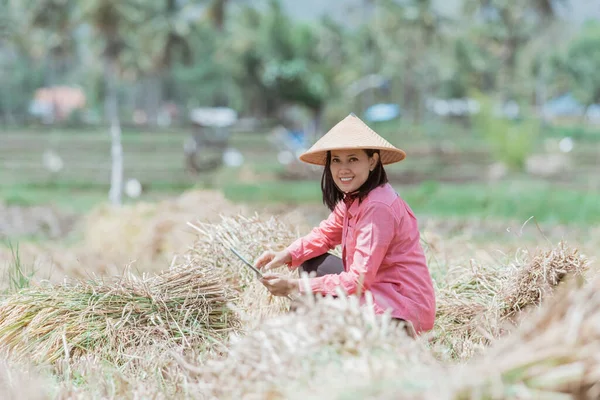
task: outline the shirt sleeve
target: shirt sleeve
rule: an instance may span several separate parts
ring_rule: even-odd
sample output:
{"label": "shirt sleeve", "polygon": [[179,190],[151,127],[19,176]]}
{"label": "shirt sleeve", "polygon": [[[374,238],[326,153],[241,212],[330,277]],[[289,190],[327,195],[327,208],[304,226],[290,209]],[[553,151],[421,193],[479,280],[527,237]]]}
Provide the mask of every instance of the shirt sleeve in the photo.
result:
{"label": "shirt sleeve", "polygon": [[287,249],[290,253],[292,257],[291,268],[296,268],[304,262],[309,259],[325,253],[341,243],[345,206],[341,201],[326,220],[322,221],[319,226],[314,228],[310,233],[305,236],[294,241]]}
{"label": "shirt sleeve", "polygon": [[[353,261],[348,270],[337,275],[332,274],[310,279],[310,286],[313,293],[329,294],[336,295],[336,288],[340,287],[348,295],[354,294],[359,289],[368,291],[385,256],[396,231],[397,225],[396,219],[389,205],[378,202],[367,204],[363,215],[358,219],[355,227],[356,245],[353,256]],[[302,284],[299,289],[303,291]]]}

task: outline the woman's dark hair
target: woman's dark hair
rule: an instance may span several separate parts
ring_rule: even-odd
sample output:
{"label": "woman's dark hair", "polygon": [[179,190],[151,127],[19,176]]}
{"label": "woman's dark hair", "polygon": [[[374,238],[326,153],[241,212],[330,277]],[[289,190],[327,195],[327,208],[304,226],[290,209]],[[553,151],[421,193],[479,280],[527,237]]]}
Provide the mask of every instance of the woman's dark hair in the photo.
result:
{"label": "woman's dark hair", "polygon": [[[332,212],[339,201],[343,199],[344,193],[339,189],[335,183],[330,169],[331,161],[331,152],[328,150],[326,162],[321,181],[321,186],[323,198],[323,202]],[[355,193],[361,202],[371,190],[388,182],[388,179],[380,158],[379,159],[373,171],[370,171],[369,176],[365,182]],[[373,157],[374,154],[379,154],[379,150],[367,149],[364,150],[368,157]]]}

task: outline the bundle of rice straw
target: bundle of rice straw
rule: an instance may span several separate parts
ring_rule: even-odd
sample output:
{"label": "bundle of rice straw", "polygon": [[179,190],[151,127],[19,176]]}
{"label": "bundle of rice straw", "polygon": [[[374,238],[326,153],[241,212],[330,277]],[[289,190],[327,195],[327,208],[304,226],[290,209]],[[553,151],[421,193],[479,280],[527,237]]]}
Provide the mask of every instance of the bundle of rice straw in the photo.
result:
{"label": "bundle of rice straw", "polygon": [[196,380],[198,397],[214,399],[225,398],[286,398],[291,395],[290,388],[295,385],[307,391],[317,390],[324,384],[325,376],[324,372],[336,369],[341,374],[353,372],[352,378],[360,377],[364,383],[377,378],[383,368],[392,364],[399,366],[437,364],[429,355],[423,343],[410,339],[402,329],[391,323],[389,315],[374,315],[372,301],[361,307],[356,296],[347,297],[340,293],[338,300],[328,297],[315,299],[311,297],[305,298],[307,305],[296,312],[270,318],[255,330],[231,344],[224,357],[211,359],[202,366],[185,366]]}
{"label": "bundle of rice straw", "polygon": [[567,276],[584,274],[589,268],[589,263],[586,257],[581,256],[577,248],[569,248],[564,242],[560,242],[557,247],[535,255],[526,268],[515,269],[511,278],[504,280],[505,284],[502,288],[502,293],[504,308],[501,315],[506,319],[514,316],[522,310],[531,305],[537,305],[549,295],[553,293],[553,289],[563,281]]}
{"label": "bundle of rice straw", "polygon": [[502,276],[497,267],[485,266],[472,262],[469,269],[458,267],[452,269],[449,273],[446,282],[437,283],[441,286],[436,296],[437,305],[436,322],[432,340],[434,348],[441,358],[455,358],[462,359],[469,358],[477,351],[481,350],[487,342],[487,338],[483,332],[493,329],[498,317],[496,313],[498,306],[496,302],[496,295],[502,283]]}
{"label": "bundle of rice straw", "polygon": [[585,284],[582,277],[573,279],[540,309],[530,313],[529,318],[522,320],[518,330],[497,343],[488,350],[484,358],[471,364],[456,380],[457,388],[455,398],[518,398],[559,399],[563,398],[596,399],[600,398],[600,277],[596,276],[591,282]]}
{"label": "bundle of rice straw", "polygon": [[107,252],[120,257],[120,265],[135,260],[143,264],[157,260],[162,262],[171,260],[174,254],[181,254],[193,243],[194,235],[185,225],[187,221],[198,219],[205,222],[217,222],[220,215],[234,215],[246,212],[244,206],[232,204],[224,198],[223,194],[215,191],[195,190],[187,192],[176,198],[154,203],[139,203],[117,207],[105,205],[96,209],[85,218],[84,229],[84,247],[89,251],[100,253]]}
{"label": "bundle of rice straw", "polygon": [[540,308],[530,311],[528,319],[523,319],[517,330],[495,342],[484,355],[461,366],[424,363],[418,359],[412,364],[402,366],[397,363],[391,363],[385,354],[373,354],[369,360],[363,360],[363,364],[383,365],[379,376],[361,375],[360,364],[346,370],[341,362],[334,368],[329,370],[327,363],[319,365],[313,377],[314,389],[306,388],[306,382],[297,378],[300,374],[296,372],[285,384],[274,384],[264,389],[279,395],[279,391],[272,388],[284,387],[288,390],[282,398],[366,398],[446,400],[480,399],[600,399],[600,276],[596,276],[591,282],[586,284],[583,277],[579,276],[571,280]]}
{"label": "bundle of rice straw", "polygon": [[29,358],[39,363],[52,362],[92,353],[112,362],[119,363],[126,359],[126,349],[137,346],[157,344],[164,347],[171,345],[191,345],[219,339],[239,326],[239,321],[227,306],[228,302],[235,301],[236,294],[224,283],[223,274],[211,266],[195,265],[188,260],[156,276],[137,278],[130,273],[107,283],[100,280],[67,282],[59,286],[47,285],[25,289],[4,299],[0,304],[0,344],[17,356]]}
{"label": "bundle of rice straw", "polygon": [[446,282],[441,283],[437,298],[438,304],[435,332],[432,341],[441,357],[466,359],[481,351],[495,339],[513,329],[521,311],[538,305],[567,276],[584,274],[589,268],[589,263],[586,257],[580,255],[577,249],[570,248],[562,241],[557,247],[533,256],[529,261],[517,259],[515,264],[507,266],[482,266],[472,263],[470,271],[464,268],[455,268],[449,274]]}
{"label": "bundle of rice straw", "polygon": [[[236,305],[241,315],[245,317],[245,327],[250,328],[259,323],[262,317],[280,313],[288,309],[291,303],[287,298],[271,296],[264,286],[258,281],[253,271],[245,266],[231,250],[232,246],[251,263],[266,250],[280,251],[293,242],[299,236],[284,219],[272,216],[267,218],[255,214],[252,218],[239,215],[231,217],[223,216],[220,223],[188,223],[200,234],[188,253],[198,262],[208,263],[222,270],[227,281],[239,291],[240,300]],[[291,272],[286,268],[280,268],[277,272],[289,276],[298,276],[296,272]]]}

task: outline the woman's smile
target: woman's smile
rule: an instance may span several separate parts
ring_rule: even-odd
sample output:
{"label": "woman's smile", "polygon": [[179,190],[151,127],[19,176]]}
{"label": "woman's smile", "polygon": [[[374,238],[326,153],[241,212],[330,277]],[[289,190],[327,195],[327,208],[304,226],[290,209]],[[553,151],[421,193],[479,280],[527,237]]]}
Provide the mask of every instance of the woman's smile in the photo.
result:
{"label": "woman's smile", "polygon": [[357,190],[367,181],[370,172],[374,167],[378,159],[368,156],[364,150],[356,150],[335,150],[331,152],[331,161],[330,165],[331,173],[335,183],[340,190],[345,193],[350,193]]}

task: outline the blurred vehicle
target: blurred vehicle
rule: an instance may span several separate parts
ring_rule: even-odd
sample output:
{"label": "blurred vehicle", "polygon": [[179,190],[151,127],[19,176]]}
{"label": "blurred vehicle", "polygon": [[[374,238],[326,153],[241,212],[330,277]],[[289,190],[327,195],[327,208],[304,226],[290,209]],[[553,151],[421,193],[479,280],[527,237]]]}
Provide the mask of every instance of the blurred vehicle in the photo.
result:
{"label": "blurred vehicle", "polygon": [[232,109],[224,107],[209,107],[207,108],[196,108],[191,111],[189,117],[192,123],[193,128],[193,132],[184,145],[184,150],[186,162],[186,169],[193,173],[199,173],[213,170],[225,164],[232,166],[239,166],[243,162],[243,158],[237,150],[229,148],[229,140],[231,133],[231,126],[235,124],[238,118],[236,111]]}
{"label": "blurred vehicle", "polygon": [[304,130],[294,130],[288,129],[281,125],[277,125],[271,132],[268,137],[268,141],[276,149],[278,162],[286,168],[281,178],[288,179],[305,179],[313,176],[321,169],[317,166],[313,166],[299,161],[299,156],[308,149],[310,145],[308,136]]}

